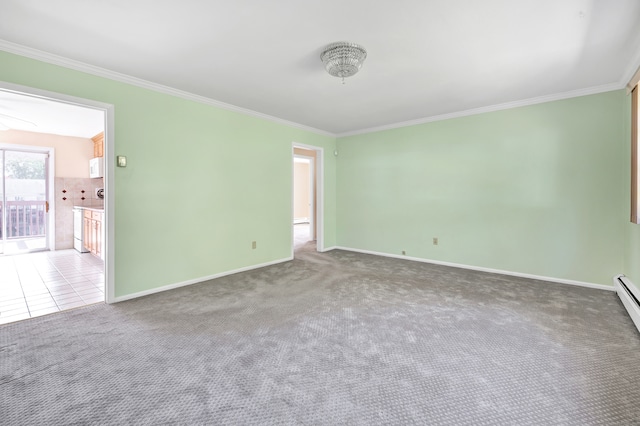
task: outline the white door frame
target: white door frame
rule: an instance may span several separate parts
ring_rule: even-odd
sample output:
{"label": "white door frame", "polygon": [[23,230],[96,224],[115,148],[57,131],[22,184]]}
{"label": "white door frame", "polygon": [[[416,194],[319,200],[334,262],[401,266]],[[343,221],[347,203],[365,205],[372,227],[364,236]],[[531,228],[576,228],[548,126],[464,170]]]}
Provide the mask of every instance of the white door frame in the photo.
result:
{"label": "white door frame", "polygon": [[[308,160],[309,168],[309,172],[308,176],[309,182],[309,187],[308,189],[310,198],[309,203],[309,214],[310,240],[314,240],[314,228],[316,221],[315,217],[316,213],[315,209],[317,204],[314,202],[315,194],[314,186],[315,176],[315,159],[314,157],[296,154],[294,154],[294,163],[296,158]],[[295,202],[295,193],[294,195],[294,204]],[[295,178],[295,170],[294,172],[294,180]],[[295,218],[295,211],[294,213],[294,220]]]}
{"label": "white door frame", "polygon": [[[294,240],[293,233],[294,211],[294,157],[297,156],[294,152],[294,148],[299,148],[307,150],[315,151],[316,157],[312,167],[316,179],[316,205],[313,205],[313,198],[311,202],[317,212],[314,218],[310,220],[315,220],[317,236],[316,243],[316,250],[320,252],[324,251],[324,163],[323,158],[324,152],[323,148],[311,145],[292,142],[290,163],[291,165],[291,214],[290,218],[291,240],[291,257],[294,258]],[[313,211],[310,216],[314,216]],[[310,226],[314,225],[310,222]]]}
{"label": "white door frame", "polygon": [[[105,186],[105,221],[106,225],[105,242],[105,303],[113,303],[115,299],[115,208],[115,196],[114,161],[115,157],[114,142],[115,128],[114,105],[87,99],[6,82],[0,80],[0,91],[10,92],[22,95],[40,98],[102,111],[105,119],[104,128],[104,148],[105,168],[104,172]],[[50,192],[51,199],[55,198],[54,191]]]}

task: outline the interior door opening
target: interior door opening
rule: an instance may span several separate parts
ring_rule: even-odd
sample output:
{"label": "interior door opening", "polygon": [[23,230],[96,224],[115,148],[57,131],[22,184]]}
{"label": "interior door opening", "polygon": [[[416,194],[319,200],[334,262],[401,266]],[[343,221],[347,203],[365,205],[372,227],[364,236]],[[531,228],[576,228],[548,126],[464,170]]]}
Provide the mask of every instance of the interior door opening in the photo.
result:
{"label": "interior door opening", "polygon": [[294,145],[293,154],[292,227],[293,241],[292,252],[307,249],[322,251],[322,168],[321,164],[322,150],[317,148],[303,145]]}
{"label": "interior door opening", "polygon": [[315,230],[315,221],[314,200],[315,196],[313,175],[314,163],[313,157],[294,155],[294,218],[293,222],[294,228],[294,238],[296,247],[307,243],[316,241]]}
{"label": "interior door opening", "polygon": [[[29,277],[29,281],[11,280],[0,285],[0,301],[15,302],[15,310],[1,312],[0,324],[47,314],[99,302],[115,302],[113,240],[114,233],[113,200],[114,179],[113,161],[114,109],[113,105],[0,81],[0,121],[6,129],[0,136],[0,172],[6,182],[0,182],[0,251],[11,255],[11,245],[17,243],[28,250],[37,252],[4,257],[0,252],[0,276]],[[49,161],[44,166],[44,175],[48,178],[44,198],[40,188],[34,196],[12,194],[9,179],[17,176],[9,168],[12,151],[37,151]],[[81,220],[101,221],[95,228],[95,252],[76,248],[75,216],[73,211],[78,207],[84,208]],[[18,185],[33,189],[36,172],[31,169],[33,158],[19,158],[22,180]],[[89,170],[96,157],[102,157],[103,172],[98,175]],[[43,224],[39,219],[48,213],[50,219]],[[34,248],[34,243],[38,240],[45,242]],[[42,170],[43,166],[37,166],[38,174]],[[41,239],[43,229],[47,238]],[[48,156],[43,153],[48,146]]]}

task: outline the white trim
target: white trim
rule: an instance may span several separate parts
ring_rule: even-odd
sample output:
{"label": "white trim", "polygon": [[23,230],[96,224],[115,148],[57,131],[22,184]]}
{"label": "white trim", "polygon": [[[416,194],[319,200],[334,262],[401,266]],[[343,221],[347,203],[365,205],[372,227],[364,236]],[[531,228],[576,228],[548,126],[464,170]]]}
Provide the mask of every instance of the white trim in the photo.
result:
{"label": "white trim", "polygon": [[219,273],[172,284],[122,296],[117,297],[111,302],[116,303],[145,296],[178,288],[190,285],[204,282],[222,277],[265,267],[293,260],[293,257],[288,257],[273,261],[256,265],[253,265]]}
{"label": "white trim", "polygon": [[[640,309],[636,303],[628,293],[631,292],[635,298],[636,297],[640,296],[640,292],[630,279],[623,274],[619,274],[613,277],[613,284],[617,294],[639,332],[640,330]],[[624,288],[620,281],[624,281],[624,284],[627,286],[628,290]]]}
{"label": "white trim", "polygon": [[[316,244],[316,249],[319,253],[325,251],[324,246],[324,168],[324,148],[295,142],[292,142],[291,153],[291,205],[290,204],[291,214],[290,223],[293,224],[294,212],[293,166],[293,159],[295,155],[294,149],[299,148],[314,151],[316,155],[315,158],[315,169],[317,173],[316,180],[316,187],[317,205],[315,221],[316,221],[316,231],[317,235]],[[294,258],[294,249],[293,228],[291,227],[292,232],[291,241],[291,257]]]}
{"label": "white trim", "polygon": [[630,79],[626,86],[627,89],[626,92],[628,96],[638,84],[640,81],[640,66],[635,73]]}
{"label": "white trim", "polygon": [[[315,223],[318,219],[314,217],[316,206],[314,202],[314,199],[316,195],[314,189],[314,181],[316,181],[315,174],[315,157],[300,155],[294,153],[294,172],[293,176],[294,182],[294,192],[295,190],[295,166],[296,160],[305,160],[304,162],[309,165],[309,187],[308,191],[310,196],[309,211],[310,216],[306,218],[309,223],[310,240],[313,240]],[[301,219],[295,217],[295,205],[294,206],[294,218],[293,223],[295,226],[296,219]],[[292,202],[295,204],[295,193]]]}
{"label": "white trim", "polygon": [[422,258],[371,251],[339,246],[336,249],[386,257],[440,265],[491,273],[513,276],[557,283],[610,291],[615,291],[614,287],[606,285],[558,278],[509,271],[448,262]]}
{"label": "white trim", "polygon": [[24,46],[4,40],[0,40],[0,50],[48,63],[124,83],[185,99],[267,120],[290,127],[296,128],[317,134],[336,138],[377,132],[467,116],[531,105],[616,90],[624,88],[635,71],[640,60],[640,51],[633,59],[619,82],[577,90],[482,107],[446,114],[426,117],[418,119],[350,131],[338,134],[297,123],[209,98],[148,81],[39,50]]}
{"label": "white trim", "polygon": [[638,67],[637,71],[630,78],[626,86],[627,90],[626,91],[627,95],[628,95],[632,92],[634,87],[640,82],[640,67]]}
{"label": "white trim", "polygon": [[49,211],[48,216],[49,224],[47,236],[49,240],[47,248],[52,251],[56,250],[56,240],[55,236],[56,230],[55,222],[56,224],[55,215],[56,207],[55,198],[55,150],[52,146],[48,153],[48,162],[47,166],[48,170],[48,183],[47,200],[49,204]]}
{"label": "white trim", "polygon": [[325,248],[321,251],[323,252],[327,252],[332,250],[341,249],[337,246],[330,246],[332,247]]}
{"label": "white trim", "polygon": [[4,40],[0,40],[0,50],[48,63],[116,81],[200,103],[243,114],[263,119],[287,126],[300,129],[321,135],[335,137],[333,133],[311,127],[255,111],[177,89],[92,65],[21,45]]}
{"label": "white trim", "polygon": [[[627,95],[633,87],[629,87],[631,80],[635,77],[637,72],[640,72],[640,46],[637,51],[633,55],[627,66],[624,71],[619,82],[622,87],[627,87]],[[636,42],[640,41],[640,32],[636,38]],[[635,43],[637,45],[639,44]]]}
{"label": "white trim", "polygon": [[618,83],[609,84],[582,89],[566,92],[548,95],[477,108],[445,114],[433,116],[412,120],[347,132],[336,134],[337,138],[377,132],[429,123],[468,116],[509,109],[566,99],[618,90],[625,86]]}
{"label": "white trim", "polygon": [[318,211],[315,200],[317,196],[316,191],[314,187],[317,185],[316,172],[316,164],[315,158],[309,158],[309,190],[310,198],[309,202],[310,206],[309,225],[309,237],[312,242],[314,240],[315,228],[317,220],[317,211]]}
{"label": "white trim", "polygon": [[[0,143],[0,148],[5,149],[19,151],[23,152],[27,152],[47,154],[51,154],[54,149],[53,147],[42,146],[34,145],[26,145],[10,143]],[[1,87],[0,91],[2,91]]]}
{"label": "white trim", "polygon": [[[105,238],[105,303],[113,303],[115,291],[115,193],[114,165],[115,125],[114,106],[110,104],[30,87],[23,86],[8,82],[0,81],[0,89],[27,96],[37,97],[45,99],[99,110],[104,113],[105,123],[105,187],[105,220],[107,227]],[[0,40],[0,49],[2,44]]]}

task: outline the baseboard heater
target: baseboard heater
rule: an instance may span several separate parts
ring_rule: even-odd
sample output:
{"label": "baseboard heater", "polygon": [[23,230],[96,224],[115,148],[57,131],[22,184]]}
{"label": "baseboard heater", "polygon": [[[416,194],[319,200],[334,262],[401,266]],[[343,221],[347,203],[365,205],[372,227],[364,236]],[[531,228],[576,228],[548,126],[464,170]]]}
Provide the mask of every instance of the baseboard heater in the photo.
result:
{"label": "baseboard heater", "polygon": [[640,332],[640,291],[625,275],[619,275],[613,278],[614,284],[616,291],[632,320]]}

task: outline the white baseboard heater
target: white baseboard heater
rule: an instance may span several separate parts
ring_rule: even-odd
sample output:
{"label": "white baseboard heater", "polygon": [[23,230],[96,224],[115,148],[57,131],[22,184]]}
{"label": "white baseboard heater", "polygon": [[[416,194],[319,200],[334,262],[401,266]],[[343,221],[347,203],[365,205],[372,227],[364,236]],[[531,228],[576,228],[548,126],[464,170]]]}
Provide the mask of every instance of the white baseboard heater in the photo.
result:
{"label": "white baseboard heater", "polygon": [[618,295],[638,330],[640,331],[640,291],[628,278],[623,275],[617,275],[613,280],[616,291]]}

